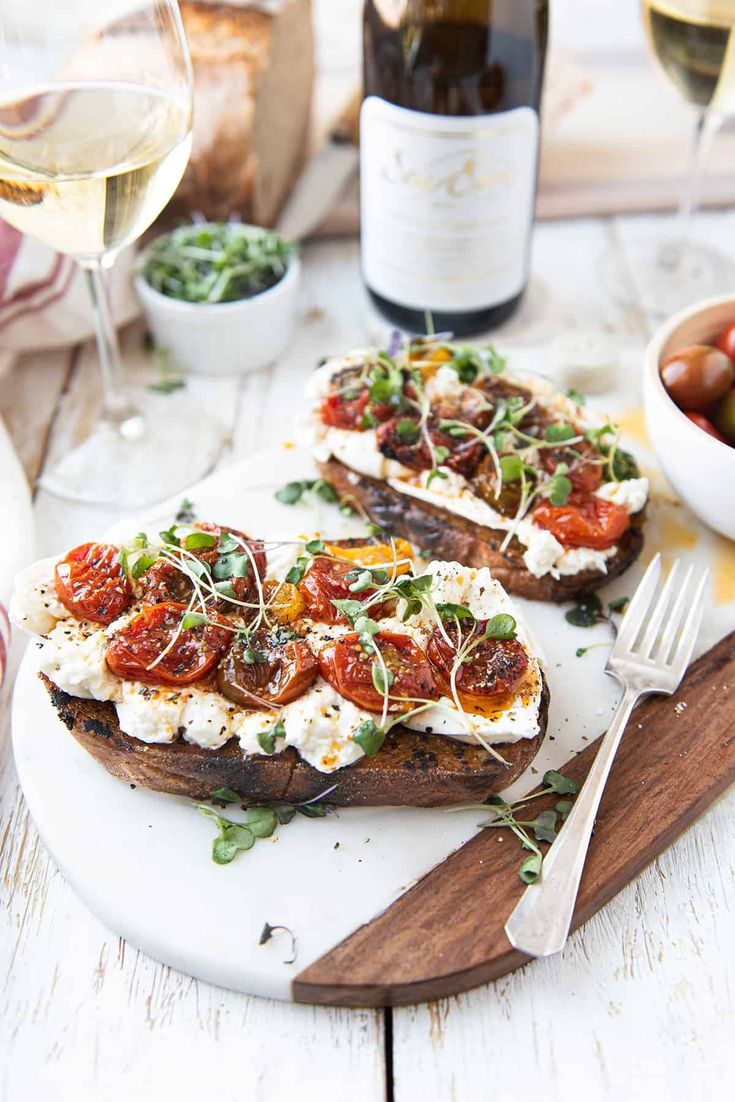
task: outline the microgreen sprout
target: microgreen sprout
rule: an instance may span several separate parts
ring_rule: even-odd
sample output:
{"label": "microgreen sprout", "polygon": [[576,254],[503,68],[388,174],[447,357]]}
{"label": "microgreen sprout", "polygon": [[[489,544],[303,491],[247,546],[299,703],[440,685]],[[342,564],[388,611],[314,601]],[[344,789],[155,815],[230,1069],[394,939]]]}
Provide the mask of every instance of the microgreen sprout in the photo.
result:
{"label": "microgreen sprout", "polygon": [[274,723],[272,727],[264,731],[259,732],[257,738],[258,744],[265,753],[270,755],[276,752],[276,739],[286,737],[286,731],[280,718]]}
{"label": "microgreen sprout", "polygon": [[290,928],[280,924],[272,924],[265,922],[258,941],[261,946],[268,943],[277,932],[283,932],[287,934],[291,942],[291,948],[290,956],[283,961],[284,964],[291,964],[295,962],[297,954],[297,943],[296,938]]}
{"label": "microgreen sprout", "polygon": [[[321,801],[333,790],[333,786],[312,799],[297,804],[275,803],[247,807],[245,820],[241,822],[225,818],[206,805],[195,805],[200,813],[217,824],[218,833],[212,844],[212,858],[215,863],[222,865],[230,863],[239,852],[251,849],[257,840],[269,837],[275,832],[278,826],[290,823],[296,814],[309,818],[322,818],[328,813],[329,807]],[[232,789],[221,788],[212,793],[212,799],[219,803],[237,802],[240,798]]]}
{"label": "microgreen sprout", "polygon": [[180,503],[174,519],[179,523],[190,523],[194,521],[196,515],[194,503],[189,498],[184,497]]}
{"label": "microgreen sprout", "polygon": [[516,814],[534,799],[551,796],[574,797],[580,788],[577,782],[555,770],[549,770],[543,775],[542,788],[510,805],[501,796],[493,795],[481,804],[461,804],[450,810],[491,809],[496,816],[477,825],[482,828],[509,829],[520,841],[523,849],[530,852],[530,856],[524,859],[519,868],[520,879],[527,884],[536,881],[542,870],[543,856],[539,843],[551,843],[556,839],[558,823],[565,821],[572,807],[572,800],[568,798],[557,800],[552,808],[541,811],[532,819],[520,819]]}
{"label": "microgreen sprout", "polygon": [[282,278],[296,249],[274,233],[230,222],[205,225],[185,225],[157,238],[149,249],[143,271],[143,277],[153,288],[166,296],[194,303],[218,303],[235,301],[250,297],[273,286]]}
{"label": "microgreen sprout", "polygon": [[[577,604],[565,613],[565,620],[574,627],[588,628],[600,623],[608,623],[614,641],[617,635],[617,625],[612,616],[624,613],[629,601],[628,596],[622,596],[609,601],[605,610],[598,594],[592,593],[580,599]],[[588,651],[608,644],[601,643],[577,647],[575,653],[576,657],[583,657]]]}
{"label": "microgreen sprout", "polygon": [[340,499],[332,484],[322,479],[289,482],[275,492],[274,497],[283,504],[292,505],[301,501],[305,494],[311,493],[323,501],[329,503],[337,503]]}

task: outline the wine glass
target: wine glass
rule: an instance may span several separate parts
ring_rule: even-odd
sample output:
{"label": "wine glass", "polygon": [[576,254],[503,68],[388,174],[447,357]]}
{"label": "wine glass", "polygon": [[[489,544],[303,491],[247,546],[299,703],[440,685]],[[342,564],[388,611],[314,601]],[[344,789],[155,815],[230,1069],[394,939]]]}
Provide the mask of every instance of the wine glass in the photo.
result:
{"label": "wine glass", "polygon": [[[725,255],[692,239],[692,228],[711,143],[724,120],[735,113],[735,0],[642,0],[642,15],[650,48],[662,71],[686,101],[692,105],[695,115],[686,179],[673,233],[663,241],[637,241],[632,244],[631,267],[647,308],[654,315],[665,316],[682,308],[694,300],[724,293],[735,286],[735,267]],[[604,273],[608,287],[616,298],[627,303],[632,295],[629,278],[613,272],[613,264],[608,264]]]}
{"label": "wine glass", "polygon": [[63,498],[116,507],[140,506],[169,496],[211,467],[222,437],[216,424],[184,401],[159,411],[152,393],[136,405],[126,391],[118,343],[110,309],[108,277],[117,256],[149,227],[171,197],[184,172],[191,150],[192,78],[187,45],[176,0],[79,0],[60,6],[57,0],[3,0],[0,10],[0,216],[17,229],[74,258],[84,271],[91,297],[102,382],[102,414],[92,434],[43,478],[42,485]]}

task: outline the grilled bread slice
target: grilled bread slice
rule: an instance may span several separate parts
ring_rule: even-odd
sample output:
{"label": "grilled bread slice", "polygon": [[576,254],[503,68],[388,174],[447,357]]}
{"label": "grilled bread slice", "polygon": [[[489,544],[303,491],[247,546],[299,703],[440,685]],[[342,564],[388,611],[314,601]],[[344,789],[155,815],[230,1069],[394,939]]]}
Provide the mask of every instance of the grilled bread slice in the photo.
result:
{"label": "grilled bread slice", "polygon": [[435,559],[461,562],[468,566],[489,568],[508,593],[535,600],[562,602],[592,593],[607,581],[623,573],[640,554],[644,543],[643,526],[645,510],[633,515],[629,527],[619,542],[616,554],[606,561],[607,571],[585,570],[556,578],[549,574],[538,577],[529,571],[523,561],[523,548],[515,539],[505,551],[499,550],[507,533],[479,525],[436,505],[410,497],[394,489],[386,482],[358,474],[335,459],[316,463],[321,477],[333,485],[340,497],[356,501],[371,520],[389,535],[404,537]]}
{"label": "grilled bread slice", "polygon": [[59,717],[81,745],[111,774],[126,782],[154,790],[195,799],[208,799],[218,787],[232,788],[249,804],[283,801],[293,804],[312,799],[334,785],[328,796],[329,805],[342,806],[402,805],[427,807],[482,800],[508,786],[529,766],[540,746],[547,726],[549,694],[544,680],[539,715],[540,733],[535,737],[496,747],[506,765],[480,746],[470,745],[443,736],[418,733],[399,726],[393,729],[378,753],[327,775],[311,767],[290,747],[276,755],[244,756],[235,738],[217,750],[204,749],[180,739],[170,744],[147,744],[126,734],[120,729],[114,704],[72,697],[40,674]]}

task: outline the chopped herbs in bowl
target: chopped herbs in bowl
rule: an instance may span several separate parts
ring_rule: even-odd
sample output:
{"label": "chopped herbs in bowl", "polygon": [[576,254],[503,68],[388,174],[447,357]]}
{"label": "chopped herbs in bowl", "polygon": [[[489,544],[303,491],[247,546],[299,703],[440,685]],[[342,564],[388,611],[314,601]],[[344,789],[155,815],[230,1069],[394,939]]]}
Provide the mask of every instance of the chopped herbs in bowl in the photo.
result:
{"label": "chopped herbs in bowl", "polygon": [[135,286],[156,345],[183,369],[206,374],[241,373],[273,363],[289,345],[295,329],[300,265],[297,248],[272,231],[235,222],[188,224],[155,239],[139,258]]}
{"label": "chopped herbs in bowl", "polygon": [[250,298],[274,286],[283,278],[297,249],[274,232],[236,223],[186,224],[156,239],[147,252],[141,274],[153,289],[169,297],[192,303],[228,303]]}

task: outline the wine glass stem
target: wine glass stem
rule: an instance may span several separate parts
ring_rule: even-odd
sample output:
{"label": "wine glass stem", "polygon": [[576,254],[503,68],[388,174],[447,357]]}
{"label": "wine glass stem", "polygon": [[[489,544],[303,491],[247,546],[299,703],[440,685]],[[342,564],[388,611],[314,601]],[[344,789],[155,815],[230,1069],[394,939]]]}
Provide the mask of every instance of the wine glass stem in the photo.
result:
{"label": "wine glass stem", "polygon": [[126,391],[119,345],[111,311],[109,291],[109,270],[98,263],[83,265],[90,293],[102,381],[102,403],[101,420],[126,439],[137,439],[144,430],[144,419],[128,399]]}
{"label": "wine glass stem", "polygon": [[713,138],[722,124],[722,116],[716,112],[706,109],[698,111],[692,136],[684,188],[677,214],[677,231],[674,239],[663,247],[660,258],[662,266],[669,269],[677,268],[685,255],[691,236],[692,222],[698,208],[703,178]]}

